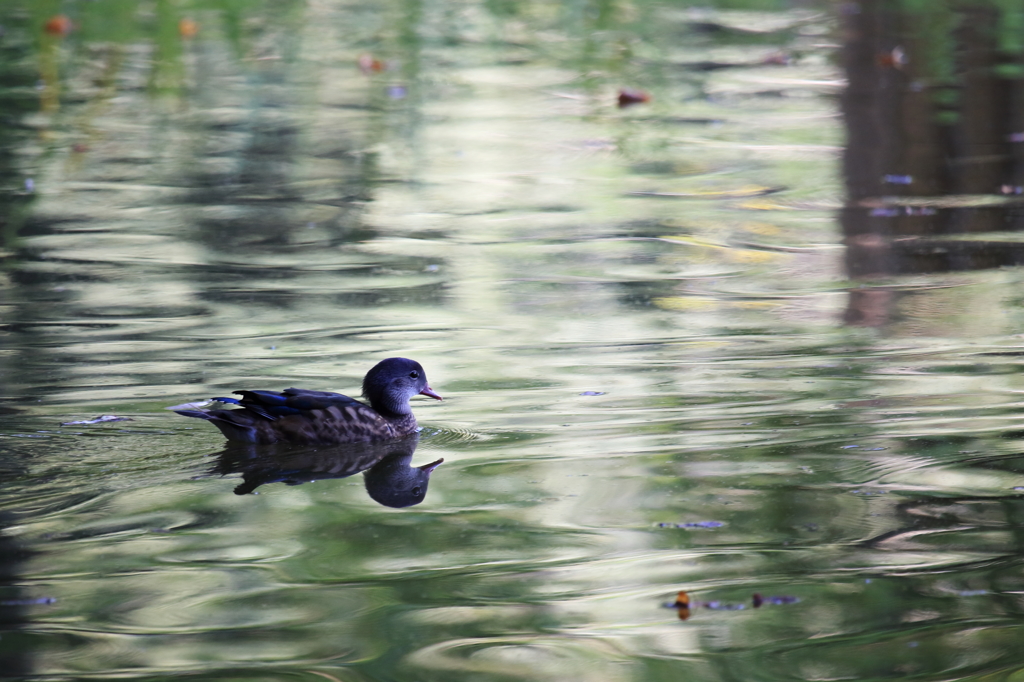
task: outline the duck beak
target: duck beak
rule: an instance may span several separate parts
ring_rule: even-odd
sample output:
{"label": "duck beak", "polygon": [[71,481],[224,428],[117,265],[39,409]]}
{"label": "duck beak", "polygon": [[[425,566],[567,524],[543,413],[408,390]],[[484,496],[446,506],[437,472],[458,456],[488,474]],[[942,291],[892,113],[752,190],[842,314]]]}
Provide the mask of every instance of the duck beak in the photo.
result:
{"label": "duck beak", "polygon": [[418,394],[423,395],[433,398],[437,400],[442,400],[442,397],[435,392],[428,385]]}
{"label": "duck beak", "polygon": [[429,474],[441,464],[445,461],[441,458],[429,464],[416,467],[425,473]]}

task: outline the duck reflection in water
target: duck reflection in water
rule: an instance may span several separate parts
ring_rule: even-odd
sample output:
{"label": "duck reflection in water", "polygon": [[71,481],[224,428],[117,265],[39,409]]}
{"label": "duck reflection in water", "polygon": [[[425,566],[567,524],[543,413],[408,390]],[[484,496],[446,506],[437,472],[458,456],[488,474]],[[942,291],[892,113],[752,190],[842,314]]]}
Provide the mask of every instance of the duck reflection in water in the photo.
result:
{"label": "duck reflection in water", "polygon": [[279,482],[294,485],[330,478],[344,478],[362,472],[366,489],[370,497],[382,505],[393,507],[406,507],[418,504],[425,498],[431,473],[442,463],[443,458],[418,467],[410,466],[420,435],[415,433],[401,439],[382,443],[358,443],[339,446],[313,448],[284,445],[256,446],[245,444],[233,444],[218,454],[218,461],[211,473],[222,475],[241,472],[243,480],[233,491],[239,495],[251,493],[264,484]]}

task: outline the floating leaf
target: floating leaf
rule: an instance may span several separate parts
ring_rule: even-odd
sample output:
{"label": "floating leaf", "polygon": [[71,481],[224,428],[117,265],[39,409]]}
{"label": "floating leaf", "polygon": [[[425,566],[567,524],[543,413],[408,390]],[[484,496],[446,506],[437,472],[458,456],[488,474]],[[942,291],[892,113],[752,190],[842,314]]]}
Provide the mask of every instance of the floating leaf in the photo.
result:
{"label": "floating leaf", "polygon": [[72,21],[65,15],[59,14],[48,19],[44,25],[44,30],[47,34],[63,38],[70,34],[74,27]]}
{"label": "floating leaf", "polygon": [[197,22],[190,18],[182,18],[179,22],[178,26],[179,34],[183,39],[190,39],[196,36],[200,27]]}
{"label": "floating leaf", "polygon": [[641,90],[629,88],[624,88],[619,91],[617,102],[620,109],[637,104],[650,102],[651,96],[646,92]]}

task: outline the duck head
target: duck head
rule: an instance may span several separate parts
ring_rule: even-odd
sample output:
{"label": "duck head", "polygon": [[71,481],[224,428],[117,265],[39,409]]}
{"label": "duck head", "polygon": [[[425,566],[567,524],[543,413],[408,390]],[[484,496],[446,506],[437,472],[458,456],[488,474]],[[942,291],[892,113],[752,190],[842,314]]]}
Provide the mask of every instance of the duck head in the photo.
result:
{"label": "duck head", "polygon": [[410,413],[409,399],[418,394],[429,396],[438,400],[442,400],[441,396],[434,392],[428,384],[424,370],[418,362],[404,358],[388,358],[375,365],[366,375],[363,382],[363,394],[374,409],[381,413],[389,413],[395,415],[405,415]]}

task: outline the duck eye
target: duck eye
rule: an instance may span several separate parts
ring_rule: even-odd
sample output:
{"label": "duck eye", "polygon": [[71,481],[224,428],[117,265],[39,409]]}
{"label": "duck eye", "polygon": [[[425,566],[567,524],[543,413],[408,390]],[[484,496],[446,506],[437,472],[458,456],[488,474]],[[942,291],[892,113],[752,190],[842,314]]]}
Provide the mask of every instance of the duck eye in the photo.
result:
{"label": "duck eye", "polygon": [[419,377],[419,373],[416,371],[412,371],[411,373],[410,371],[409,377],[415,379]]}
{"label": "duck eye", "polygon": [[417,496],[421,493],[421,489],[422,490],[420,486],[415,486],[411,491],[413,495]]}

